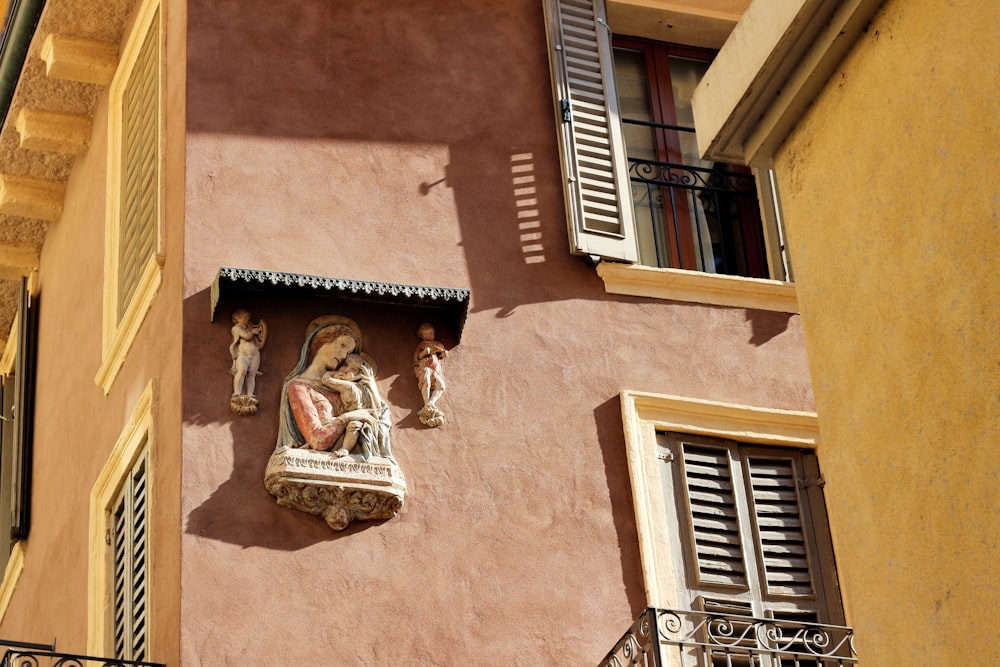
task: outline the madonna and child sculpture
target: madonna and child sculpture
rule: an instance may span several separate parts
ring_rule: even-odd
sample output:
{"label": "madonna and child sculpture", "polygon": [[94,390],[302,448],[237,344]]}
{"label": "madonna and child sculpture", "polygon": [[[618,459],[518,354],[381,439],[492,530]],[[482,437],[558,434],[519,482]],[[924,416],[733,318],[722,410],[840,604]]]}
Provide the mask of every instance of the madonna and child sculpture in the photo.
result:
{"label": "madonna and child sculpture", "polygon": [[374,360],[362,351],[362,333],[354,321],[342,316],[324,316],[310,323],[297,365],[287,377],[282,389],[277,443],[265,473],[265,486],[281,506],[294,508],[321,517],[335,530],[344,530],[353,519],[390,519],[402,506],[405,495],[405,479],[392,454],[390,444],[391,418],[389,408],[380,395],[375,379],[377,369]]}

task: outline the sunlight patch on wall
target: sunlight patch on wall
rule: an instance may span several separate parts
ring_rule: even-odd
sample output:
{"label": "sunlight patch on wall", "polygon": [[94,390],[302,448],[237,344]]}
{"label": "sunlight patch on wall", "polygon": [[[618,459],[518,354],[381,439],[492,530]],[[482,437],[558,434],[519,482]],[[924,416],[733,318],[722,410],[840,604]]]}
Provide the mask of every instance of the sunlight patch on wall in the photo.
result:
{"label": "sunlight patch on wall", "polygon": [[516,152],[511,155],[511,180],[515,201],[515,207],[522,253],[526,264],[541,263],[545,261],[537,194],[535,171],[533,154],[529,152]]}

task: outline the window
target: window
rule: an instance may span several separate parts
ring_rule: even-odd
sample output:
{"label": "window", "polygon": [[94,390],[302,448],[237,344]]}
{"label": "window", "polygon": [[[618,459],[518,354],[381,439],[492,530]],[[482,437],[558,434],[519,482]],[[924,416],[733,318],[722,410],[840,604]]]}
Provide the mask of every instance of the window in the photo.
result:
{"label": "window", "polygon": [[813,452],[819,434],[813,413],[771,409],[628,391],[622,393],[627,455],[648,606],[660,610],[666,620],[659,640],[665,654],[680,656],[676,664],[709,665],[793,664],[806,665],[828,664],[816,656],[832,656],[830,664],[852,664],[851,629],[845,627],[817,459]]}
{"label": "window", "polygon": [[732,609],[757,618],[777,618],[818,623],[844,623],[834,577],[833,559],[816,457],[808,450],[743,445],[727,440],[673,433],[657,434],[658,459],[662,462],[660,482],[664,487],[671,541],[679,550],[676,586],[680,608],[713,611]]}
{"label": "window", "polygon": [[142,660],[151,655],[150,640],[150,583],[153,570],[152,529],[150,511],[154,486],[155,417],[158,400],[157,383],[152,380],[145,389],[91,491],[89,556],[91,572],[88,594],[88,652],[93,655],[113,654],[117,659]]}
{"label": "window", "polygon": [[148,569],[147,540],[148,511],[147,504],[147,459],[143,442],[143,452],[129,473],[113,505],[111,527],[109,531],[111,550],[113,584],[112,595],[112,620],[113,656],[118,659],[135,660],[144,660],[146,656],[147,573]]}
{"label": "window", "polygon": [[707,66],[712,53],[702,50],[638,40],[620,40],[614,51],[602,0],[546,0],[546,14],[571,250],[590,258],[760,279],[786,277],[777,225],[761,223],[759,207],[771,214],[776,200],[768,173],[760,183],[749,171],[699,160],[691,128],[690,95]]}
{"label": "window", "polygon": [[108,217],[105,256],[104,303],[104,359],[95,381],[107,392],[159,287],[163,260],[163,213],[161,171],[162,150],[161,69],[162,34],[159,4],[154,0],[146,0],[141,7],[110,88],[111,108],[109,115]]}
{"label": "window", "polygon": [[0,361],[3,371],[0,375],[0,396],[3,411],[0,426],[0,539],[3,545],[0,549],[2,561],[6,562],[15,543],[27,537],[30,521],[31,474],[35,361],[35,343],[37,335],[38,299],[30,294],[29,280],[26,276],[21,282],[15,326],[16,333]]}
{"label": "window", "polygon": [[615,38],[614,63],[631,187],[631,198],[641,264],[761,278],[768,278],[754,176],[746,168],[700,160],[693,124],[692,95],[715,54],[710,51],[643,40]]}

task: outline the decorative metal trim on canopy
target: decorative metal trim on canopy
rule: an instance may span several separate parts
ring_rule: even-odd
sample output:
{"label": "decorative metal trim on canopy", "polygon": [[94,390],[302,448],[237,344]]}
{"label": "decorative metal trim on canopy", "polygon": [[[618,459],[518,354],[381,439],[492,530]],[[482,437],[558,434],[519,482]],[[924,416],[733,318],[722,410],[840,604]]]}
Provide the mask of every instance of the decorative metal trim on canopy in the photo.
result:
{"label": "decorative metal trim on canopy", "polygon": [[211,287],[211,316],[213,320],[217,306],[223,296],[235,291],[252,291],[282,294],[312,295],[331,299],[406,306],[411,306],[444,315],[455,328],[456,341],[460,339],[467,315],[471,293],[469,289],[397,284],[243,268],[221,267]]}

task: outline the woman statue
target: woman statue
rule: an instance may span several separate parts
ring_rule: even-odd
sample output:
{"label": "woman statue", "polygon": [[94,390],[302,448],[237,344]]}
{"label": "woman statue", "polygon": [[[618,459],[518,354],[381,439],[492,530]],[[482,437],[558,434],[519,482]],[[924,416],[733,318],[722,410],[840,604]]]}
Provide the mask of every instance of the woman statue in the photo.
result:
{"label": "woman statue", "polygon": [[381,398],[374,383],[374,361],[361,353],[362,337],[357,324],[346,317],[326,316],[310,322],[297,366],[287,377],[282,389],[281,408],[277,448],[309,448],[320,451],[331,451],[337,456],[352,456],[366,461],[373,457],[393,459],[389,442],[391,419],[389,408]]}

